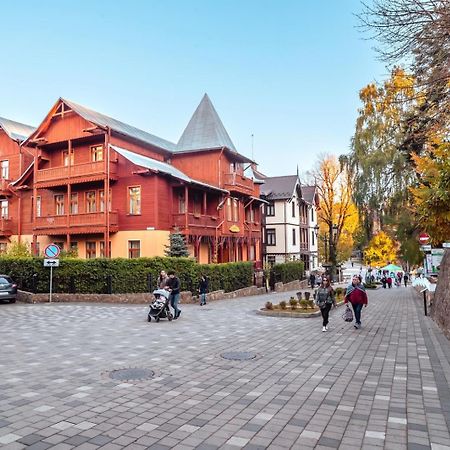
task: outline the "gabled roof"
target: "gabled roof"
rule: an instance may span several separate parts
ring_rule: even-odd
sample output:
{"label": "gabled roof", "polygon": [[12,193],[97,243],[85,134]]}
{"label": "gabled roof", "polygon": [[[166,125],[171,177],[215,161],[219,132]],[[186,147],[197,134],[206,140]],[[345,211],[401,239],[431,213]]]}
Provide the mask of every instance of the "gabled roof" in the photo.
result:
{"label": "gabled roof", "polygon": [[0,128],[2,128],[11,139],[20,142],[24,141],[30,135],[35,131],[34,127],[24,124],[0,117]]}
{"label": "gabled roof", "polygon": [[261,194],[265,196],[268,200],[291,199],[296,190],[298,185],[300,188],[300,181],[297,175],[293,175],[291,176],[267,177],[264,179],[264,183],[261,187]]}
{"label": "gabled roof", "polygon": [[318,195],[317,190],[317,186],[308,186],[302,185],[302,197],[305,202],[312,205],[314,204],[318,205],[319,203]]}
{"label": "gabled roof", "polygon": [[108,127],[113,131],[159,148],[170,152],[174,150],[176,146],[174,143],[168,141],[153,135],[147,132],[110,117],[69,100],[63,98],[59,98],[55,105],[39,127],[49,120],[49,114],[50,116],[61,101],[76,113],[87,121],[95,125],[102,127]]}
{"label": "gabled roof", "polygon": [[213,105],[207,94],[205,94],[190,120],[187,126],[179,140],[177,146],[177,151],[190,151],[221,148],[224,147],[236,153],[236,149]]}
{"label": "gabled roof", "polygon": [[228,193],[228,191],[219,188],[193,179],[191,178],[175,167],[167,163],[150,158],[120,147],[110,144],[110,147],[129,161],[138,166],[148,169],[153,172],[158,173],[162,173],[191,184],[195,184],[204,187],[226,193]]}

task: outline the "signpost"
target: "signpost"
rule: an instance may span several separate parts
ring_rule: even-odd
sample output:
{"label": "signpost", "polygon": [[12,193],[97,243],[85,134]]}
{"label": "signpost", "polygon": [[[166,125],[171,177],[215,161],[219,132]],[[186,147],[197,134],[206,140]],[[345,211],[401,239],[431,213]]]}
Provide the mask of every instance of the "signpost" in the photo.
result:
{"label": "signpost", "polygon": [[429,243],[430,239],[430,235],[424,232],[423,232],[419,234],[419,240],[420,244],[424,245]]}
{"label": "signpost", "polygon": [[50,274],[49,297],[49,302],[52,303],[52,287],[53,267],[59,267],[59,259],[57,259],[60,254],[60,249],[58,245],[52,243],[47,245],[44,251],[46,258],[44,261],[44,267],[50,267]]}

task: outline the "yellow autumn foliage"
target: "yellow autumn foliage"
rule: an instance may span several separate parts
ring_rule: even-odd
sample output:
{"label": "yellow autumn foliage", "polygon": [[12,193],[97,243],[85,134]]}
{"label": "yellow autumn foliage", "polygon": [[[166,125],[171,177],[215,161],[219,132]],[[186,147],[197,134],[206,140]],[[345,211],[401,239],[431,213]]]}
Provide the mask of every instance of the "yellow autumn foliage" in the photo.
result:
{"label": "yellow autumn foliage", "polygon": [[367,247],[364,251],[364,259],[365,263],[371,266],[384,266],[392,262],[396,262],[397,256],[397,250],[398,246],[385,232],[381,231],[376,235],[375,235],[369,243]]}

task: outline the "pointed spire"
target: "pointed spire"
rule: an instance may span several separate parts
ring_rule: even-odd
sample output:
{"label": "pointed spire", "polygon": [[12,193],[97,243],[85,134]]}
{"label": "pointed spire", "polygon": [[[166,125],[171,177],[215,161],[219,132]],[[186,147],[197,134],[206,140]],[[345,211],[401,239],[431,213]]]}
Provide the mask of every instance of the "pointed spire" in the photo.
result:
{"label": "pointed spire", "polygon": [[232,151],[237,151],[217,113],[206,92],[190,120],[177,145],[177,149],[181,151],[192,150],[199,150],[225,147]]}

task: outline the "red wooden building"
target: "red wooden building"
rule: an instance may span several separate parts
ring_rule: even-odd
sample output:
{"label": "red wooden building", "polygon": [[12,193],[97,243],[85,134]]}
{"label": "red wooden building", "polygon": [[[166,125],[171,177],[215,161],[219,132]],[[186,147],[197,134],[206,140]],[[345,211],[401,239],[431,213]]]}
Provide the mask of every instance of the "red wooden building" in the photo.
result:
{"label": "red wooden building", "polygon": [[29,237],[32,233],[32,203],[31,188],[23,183],[21,189],[16,188],[14,181],[20,179],[23,174],[30,170],[33,157],[21,147],[22,142],[34,131],[33,127],[0,117],[0,252],[5,252],[10,242],[20,242],[25,234]]}
{"label": "red wooden building", "polygon": [[80,257],[131,257],[163,255],[169,233],[178,228],[186,235],[191,253],[202,263],[248,260],[260,260],[261,222],[259,187],[247,173],[251,161],[237,152],[210,101],[205,95],[177,145],[65,99],[59,99],[36,130],[23,142],[22,153],[31,152],[34,157],[31,165],[25,168],[14,184],[16,191],[32,190],[31,216],[28,225],[32,232],[33,247],[37,254],[47,243],[56,242],[65,250],[75,249]]}

